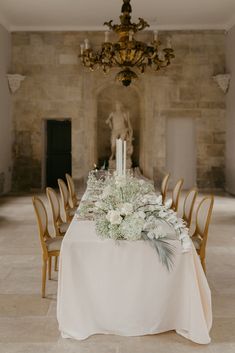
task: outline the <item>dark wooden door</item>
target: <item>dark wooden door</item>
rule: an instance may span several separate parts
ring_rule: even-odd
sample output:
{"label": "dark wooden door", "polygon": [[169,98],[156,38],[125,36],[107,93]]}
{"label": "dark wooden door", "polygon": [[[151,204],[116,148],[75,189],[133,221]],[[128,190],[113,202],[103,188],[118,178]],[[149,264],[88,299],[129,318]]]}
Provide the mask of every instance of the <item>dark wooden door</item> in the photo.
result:
{"label": "dark wooden door", "polygon": [[53,187],[57,186],[57,178],[65,178],[65,173],[71,174],[71,120],[47,120],[47,147],[46,170],[46,180],[47,186]]}

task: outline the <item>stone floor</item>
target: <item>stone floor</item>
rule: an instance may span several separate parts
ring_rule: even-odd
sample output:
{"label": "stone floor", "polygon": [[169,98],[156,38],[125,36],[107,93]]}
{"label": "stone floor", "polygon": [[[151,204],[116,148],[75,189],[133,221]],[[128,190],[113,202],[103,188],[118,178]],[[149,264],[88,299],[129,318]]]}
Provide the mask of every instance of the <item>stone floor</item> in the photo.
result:
{"label": "stone floor", "polygon": [[212,223],[210,229],[207,257],[207,276],[212,291],[214,320],[211,332],[212,343],[207,346],[201,346],[193,343],[172,332],[152,336],[138,337],[122,337],[111,335],[97,335],[81,342],[73,340],[65,340],[60,337],[56,317],[56,306],[57,274],[53,273],[53,279],[47,286],[47,298],[42,300],[40,296],[41,276],[41,252],[30,195],[16,197],[8,196],[0,198],[0,353],[7,353],[121,353],[150,353],[154,352],[175,353],[193,352],[214,353],[235,353],[235,198],[224,196],[216,196]]}

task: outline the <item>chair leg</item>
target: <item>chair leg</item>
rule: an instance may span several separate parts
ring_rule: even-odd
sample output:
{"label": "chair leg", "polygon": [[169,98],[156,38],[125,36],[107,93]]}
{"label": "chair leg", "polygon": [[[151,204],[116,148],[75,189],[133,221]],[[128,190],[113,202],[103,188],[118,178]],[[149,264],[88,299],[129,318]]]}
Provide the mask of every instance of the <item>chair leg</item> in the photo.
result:
{"label": "chair leg", "polygon": [[47,260],[43,260],[42,275],[42,298],[45,298],[46,281],[47,265]]}
{"label": "chair leg", "polygon": [[57,271],[58,271],[58,256],[55,256],[55,266],[54,270]]}
{"label": "chair leg", "polygon": [[51,279],[51,268],[52,260],[51,255],[48,260],[48,277],[50,281]]}

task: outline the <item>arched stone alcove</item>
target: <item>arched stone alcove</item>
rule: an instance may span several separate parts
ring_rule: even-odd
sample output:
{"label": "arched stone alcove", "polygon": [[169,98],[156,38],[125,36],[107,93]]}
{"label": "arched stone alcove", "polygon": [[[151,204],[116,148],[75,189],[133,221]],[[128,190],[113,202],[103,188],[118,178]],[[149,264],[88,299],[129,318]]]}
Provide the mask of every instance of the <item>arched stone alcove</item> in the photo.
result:
{"label": "arched stone alcove", "polygon": [[129,87],[126,89],[121,86],[117,85],[108,85],[101,88],[97,95],[97,160],[99,165],[101,165],[110,158],[111,150],[110,140],[111,132],[109,126],[105,123],[109,115],[115,108],[115,102],[118,101],[122,103],[124,110],[129,112],[131,122],[133,130],[133,143],[134,149],[132,157],[133,166],[139,165],[140,147],[140,124],[141,106],[139,96],[135,88]]}

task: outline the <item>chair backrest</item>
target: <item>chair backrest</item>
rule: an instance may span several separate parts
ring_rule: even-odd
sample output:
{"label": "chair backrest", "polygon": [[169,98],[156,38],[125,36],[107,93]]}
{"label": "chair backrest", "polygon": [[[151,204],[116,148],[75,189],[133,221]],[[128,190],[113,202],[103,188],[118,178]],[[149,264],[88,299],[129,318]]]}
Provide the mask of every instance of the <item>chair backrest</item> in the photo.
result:
{"label": "chair backrest", "polygon": [[58,232],[58,225],[62,223],[62,220],[60,214],[60,204],[57,193],[56,192],[53,188],[49,187],[47,187],[46,190],[47,197],[51,208],[53,219],[53,221],[56,233]]}
{"label": "chair backrest", "polygon": [[69,205],[69,194],[68,189],[65,183],[62,179],[58,179],[58,184],[59,188],[62,201],[62,203],[65,209],[67,209]]}
{"label": "chair backrest", "polygon": [[51,238],[51,237],[48,231],[48,218],[46,209],[41,199],[37,197],[33,197],[32,200],[36,216],[38,227],[41,245],[44,253],[46,254],[47,252],[47,247],[45,241]]}
{"label": "chair backrest", "polygon": [[75,191],[75,187],[74,182],[71,176],[67,173],[65,174],[66,178],[69,192],[69,199],[70,205],[72,208],[76,206],[77,199]]}
{"label": "chair backrest", "polygon": [[207,236],[213,207],[214,202],[214,198],[213,195],[211,195],[203,198],[198,207],[196,215],[196,230],[197,234],[199,234],[202,239],[206,241]]}
{"label": "chair backrest", "polygon": [[195,202],[196,201],[197,193],[198,193],[196,189],[191,189],[187,194],[184,201],[183,210],[183,218],[187,224],[188,228],[189,228],[191,224],[193,211]]}
{"label": "chair backrest", "polygon": [[172,196],[172,209],[175,211],[179,210],[178,209],[179,199],[180,195],[184,180],[183,179],[179,179],[176,184],[174,188],[173,187]]}
{"label": "chair backrest", "polygon": [[69,192],[71,197],[74,197],[75,193],[75,187],[74,182],[71,176],[67,173],[65,174],[68,186]]}
{"label": "chair backrest", "polygon": [[161,186],[161,187],[162,203],[164,204],[166,198],[168,183],[170,175],[171,174],[166,174],[162,181]]}

